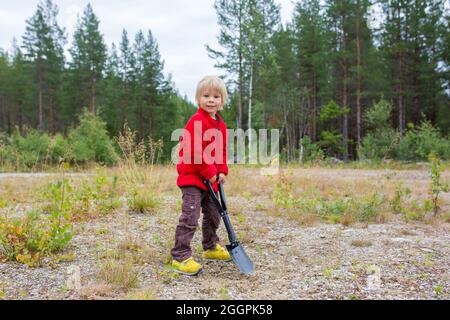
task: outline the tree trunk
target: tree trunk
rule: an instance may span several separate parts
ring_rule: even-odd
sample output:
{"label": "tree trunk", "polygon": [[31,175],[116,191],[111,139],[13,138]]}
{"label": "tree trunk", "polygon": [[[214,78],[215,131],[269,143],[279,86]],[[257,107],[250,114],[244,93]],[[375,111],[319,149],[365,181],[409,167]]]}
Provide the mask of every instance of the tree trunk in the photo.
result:
{"label": "tree trunk", "polygon": [[38,130],[41,131],[43,130],[43,94],[42,83],[42,79],[40,75],[39,77],[39,93],[38,99],[39,99],[38,103],[39,107],[38,122]]}
{"label": "tree trunk", "polygon": [[314,111],[312,106],[311,97],[308,93],[306,99],[307,99],[308,121],[308,134],[311,138],[312,140],[312,136],[314,135]]}
{"label": "tree trunk", "polygon": [[154,100],[152,95],[150,95],[149,100],[149,110],[148,117],[149,115],[148,126],[148,133],[146,135],[148,134],[153,136],[152,128],[153,128],[152,124],[153,118],[152,107],[154,104]]}
{"label": "tree trunk", "polygon": [[[14,99],[12,106],[12,109],[10,119],[10,130],[11,130],[17,126],[18,108],[18,104],[17,99]],[[11,133],[10,131],[9,133]]]}
{"label": "tree trunk", "polygon": [[317,90],[317,76],[316,72],[313,72],[313,93],[312,108],[313,112],[312,117],[312,132],[311,139],[312,143],[315,143],[317,139]]}
{"label": "tree trunk", "polygon": [[92,77],[91,75],[90,85],[89,104],[89,109],[91,113],[95,114],[96,110],[95,105],[95,98],[96,93],[95,91],[96,83],[96,79],[94,74]]}
{"label": "tree trunk", "polygon": [[124,99],[124,104],[123,111],[122,116],[123,114],[123,118],[122,131],[124,128],[124,126],[126,122],[129,127],[128,120],[128,89],[126,85],[125,84],[124,90],[125,94]]}
{"label": "tree trunk", "polygon": [[287,162],[291,161],[290,160],[290,135],[288,123],[287,118],[287,111],[285,108],[284,113],[284,125],[286,134],[287,144],[286,142],[287,150],[286,148],[287,154]]}
{"label": "tree trunk", "polygon": [[404,121],[405,115],[404,115],[403,94],[402,73],[402,55],[400,54],[397,61],[398,65],[397,81],[398,81],[397,89],[398,103],[398,109],[399,115],[398,113],[399,121],[399,128],[400,136],[403,136],[405,126]]}
{"label": "tree trunk", "polygon": [[402,103],[403,105],[401,90],[402,92],[401,84],[399,84],[398,87],[398,93],[397,91],[398,99],[398,109],[399,115],[398,113],[399,121],[399,130],[400,136],[403,136],[403,110]]}
{"label": "tree trunk", "polygon": [[[421,118],[420,103],[420,95],[421,89],[419,76],[417,69],[413,71],[414,73],[412,77],[412,84],[414,92],[414,95],[412,101],[412,105],[411,107],[412,111],[409,116],[410,116],[413,123],[417,123],[420,122]],[[420,55],[419,48],[415,45],[414,52],[414,56],[413,60],[414,62],[414,66],[418,67],[420,63]]]}
{"label": "tree trunk", "polygon": [[54,99],[53,95],[52,90],[49,90],[49,121],[50,131],[52,135],[55,135],[56,133],[56,121],[55,116]]}
{"label": "tree trunk", "polygon": [[238,109],[237,122],[237,126],[238,128],[242,128],[242,117],[244,93],[243,82],[243,76],[242,57],[240,52],[239,59],[240,59],[239,66],[239,94]]}
{"label": "tree trunk", "polygon": [[242,128],[242,124],[243,104],[244,95],[243,80],[243,60],[242,45],[243,47],[242,39],[243,35],[242,24],[242,8],[239,17],[239,50],[238,48],[239,54],[239,87],[239,99],[238,106],[237,125],[237,129]]}
{"label": "tree trunk", "polygon": [[21,104],[19,104],[18,107],[18,121],[19,129],[20,133],[23,133],[24,118],[23,115],[23,109]]}
{"label": "tree trunk", "polygon": [[[346,162],[348,161],[348,115],[347,113],[343,115],[342,139],[343,145],[343,161]],[[342,103],[344,108],[348,106],[347,92],[348,78],[348,62],[346,57],[344,57],[343,62],[343,80],[342,99]],[[342,17],[342,34],[343,32],[342,41],[342,50],[345,55],[346,49],[346,44],[347,40],[345,23],[346,25],[346,18],[344,14]]]}
{"label": "tree trunk", "polygon": [[8,100],[6,96],[2,96],[2,114],[3,130],[9,133],[9,134],[11,133],[10,128],[9,118],[8,105]]}
{"label": "tree trunk", "polygon": [[[403,135],[404,129],[404,120],[403,122],[404,117],[403,94],[402,78],[403,78],[402,74],[403,70],[402,61],[403,57],[401,52],[396,53],[397,65],[397,72],[396,77],[397,83],[398,111],[399,129],[400,137],[404,136]],[[400,11],[400,6],[397,9],[397,41],[398,45],[402,41],[401,36],[401,30]]]}
{"label": "tree trunk", "polygon": [[252,144],[252,137],[251,133],[252,125],[252,109],[253,81],[253,63],[251,60],[250,65],[250,72],[249,91],[249,99],[248,114],[248,118],[249,146],[253,145]]}
{"label": "tree trunk", "polygon": [[145,137],[144,126],[144,116],[142,108],[142,106],[139,106],[138,112],[139,116],[138,122],[139,128],[139,138],[140,140],[144,138]]}
{"label": "tree trunk", "polygon": [[358,0],[356,2],[356,38],[357,60],[357,81],[356,104],[356,108],[357,142],[357,148],[360,148],[361,144],[361,134],[362,136],[361,127],[361,55],[360,32],[360,1]]}

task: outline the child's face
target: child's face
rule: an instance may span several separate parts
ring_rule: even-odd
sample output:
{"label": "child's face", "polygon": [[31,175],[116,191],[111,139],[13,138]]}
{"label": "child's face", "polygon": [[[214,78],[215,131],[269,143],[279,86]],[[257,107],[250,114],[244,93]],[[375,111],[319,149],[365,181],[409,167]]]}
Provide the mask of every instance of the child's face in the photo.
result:
{"label": "child's face", "polygon": [[220,93],[216,90],[212,89],[205,89],[202,93],[199,99],[199,107],[210,114],[211,116],[215,116],[216,112],[218,111],[222,104],[222,97]]}

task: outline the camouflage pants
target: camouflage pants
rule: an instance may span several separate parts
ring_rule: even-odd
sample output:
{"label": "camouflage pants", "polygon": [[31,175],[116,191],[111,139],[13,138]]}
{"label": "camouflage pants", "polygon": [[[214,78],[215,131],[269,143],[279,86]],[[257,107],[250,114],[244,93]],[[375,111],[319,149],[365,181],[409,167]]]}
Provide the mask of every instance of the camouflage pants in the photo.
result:
{"label": "camouflage pants", "polygon": [[203,213],[202,228],[202,245],[204,250],[212,249],[219,242],[219,238],[216,232],[219,226],[221,218],[220,214],[217,209],[208,192],[199,188],[192,186],[182,187],[182,212],[175,233],[175,245],[171,252],[172,258],[180,262],[192,256],[191,243],[192,239],[197,228],[201,208]]}

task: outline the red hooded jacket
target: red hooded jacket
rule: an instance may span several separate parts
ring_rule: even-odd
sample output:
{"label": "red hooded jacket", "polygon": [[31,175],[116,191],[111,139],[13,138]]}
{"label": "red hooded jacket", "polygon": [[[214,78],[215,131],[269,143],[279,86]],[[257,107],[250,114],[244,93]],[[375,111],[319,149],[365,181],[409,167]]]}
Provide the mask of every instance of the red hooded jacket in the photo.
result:
{"label": "red hooded jacket", "polygon": [[[179,161],[177,165],[177,170],[178,174],[177,183],[178,187],[189,186],[195,186],[204,190],[208,190],[203,181],[218,175],[220,173],[228,174],[227,157],[227,131],[226,124],[217,112],[215,121],[207,112],[199,108],[195,114],[191,117],[187,123],[182,137],[180,141]],[[218,187],[216,182],[212,186],[217,193]]]}

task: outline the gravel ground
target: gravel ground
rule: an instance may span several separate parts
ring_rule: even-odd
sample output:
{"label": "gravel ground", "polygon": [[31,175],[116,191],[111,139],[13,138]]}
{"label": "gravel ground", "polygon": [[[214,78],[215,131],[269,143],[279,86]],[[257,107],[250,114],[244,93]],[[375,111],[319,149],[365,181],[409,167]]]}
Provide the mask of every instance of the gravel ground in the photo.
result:
{"label": "gravel ground", "polygon": [[[390,222],[381,224],[355,224],[348,226],[320,223],[302,227],[295,221],[269,215],[263,208],[271,203],[269,196],[249,197],[228,196],[229,209],[239,208],[239,212],[231,212],[231,219],[246,251],[255,263],[255,272],[248,276],[241,274],[232,263],[202,261],[200,248],[201,232],[197,232],[193,240],[194,256],[203,266],[203,271],[196,277],[179,276],[171,273],[166,264],[178,217],[177,203],[180,194],[163,194],[162,208],[153,214],[126,213],[126,207],[113,214],[90,221],[75,224],[76,233],[68,248],[59,256],[60,262],[53,258],[45,259],[42,267],[32,268],[13,262],[0,263],[0,291],[5,299],[116,299],[149,297],[155,299],[446,299],[450,299],[450,225],[443,222],[436,225],[429,225],[422,223],[407,223],[396,217]],[[108,252],[114,252],[119,247],[124,252],[132,253],[134,272],[138,277],[138,287],[127,291],[104,284],[98,276],[101,265],[105,263]],[[81,287],[70,283],[72,270],[79,270]],[[222,224],[219,233],[223,245],[228,241]],[[389,172],[395,175],[403,176],[403,172]],[[130,249],[127,243],[136,245],[136,249]],[[417,177],[421,177],[423,173],[417,171]]]}

